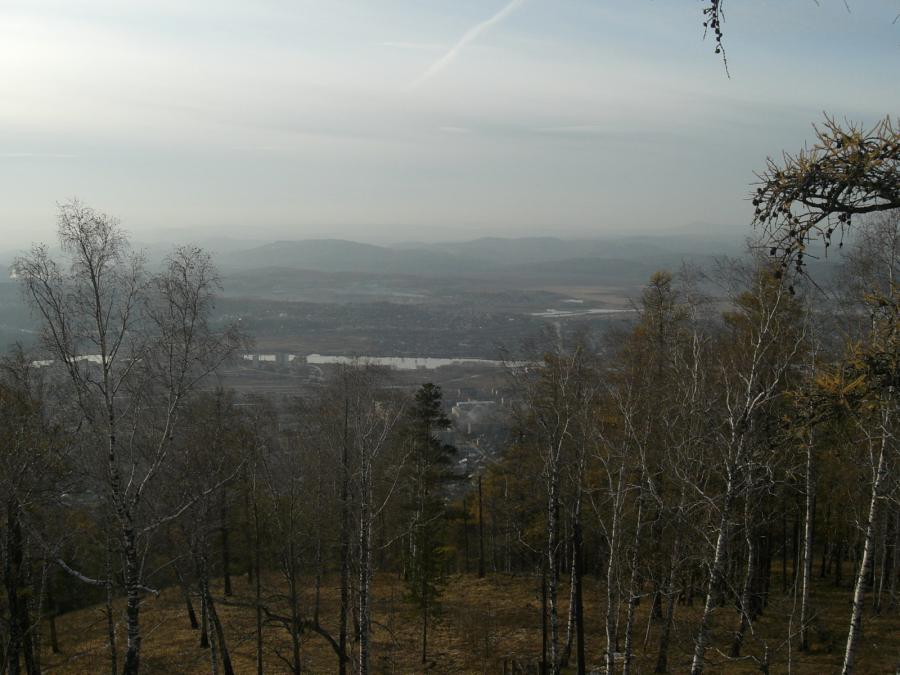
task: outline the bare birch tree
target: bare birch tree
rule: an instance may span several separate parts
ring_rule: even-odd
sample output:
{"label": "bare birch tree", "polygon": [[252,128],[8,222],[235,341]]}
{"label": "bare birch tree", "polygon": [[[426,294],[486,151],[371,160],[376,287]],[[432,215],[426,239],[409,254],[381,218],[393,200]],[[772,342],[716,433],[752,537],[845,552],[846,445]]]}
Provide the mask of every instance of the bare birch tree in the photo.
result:
{"label": "bare birch tree", "polygon": [[829,388],[847,407],[867,449],[866,464],[870,470],[870,494],[864,520],[859,525],[862,536],[862,554],[854,583],[850,622],[841,673],[848,675],[854,673],[868,578],[873,575],[875,540],[879,517],[896,486],[896,467],[900,453],[896,433],[898,406],[897,383],[900,370],[900,245],[900,212],[894,211],[879,219],[870,221],[863,226],[862,236],[849,260],[855,279],[854,289],[861,299],[868,328],[861,341],[852,347],[844,363],[829,384]]}
{"label": "bare birch tree", "polygon": [[[155,277],[146,274],[143,258],[130,252],[128,240],[115,219],[75,202],[60,206],[58,235],[61,248],[68,257],[68,264],[55,261],[46,246],[36,245],[29,255],[16,259],[15,269],[30,304],[41,322],[43,344],[52,359],[64,370],[89,432],[104,442],[104,479],[106,494],[117,530],[116,539],[122,555],[127,625],[127,646],[122,673],[133,675],[139,672],[142,635],[140,625],[141,596],[146,592],[142,562],[147,533],[176,516],[186,503],[167,514],[154,514],[144,507],[168,454],[183,403],[195,386],[231,354],[238,342],[235,334],[215,335],[206,323],[218,283],[210,258],[198,250],[179,250],[169,259],[165,273]],[[80,574],[82,580],[101,586],[104,582]],[[141,434],[131,434],[139,417]],[[158,424],[146,424],[152,417]]]}
{"label": "bare birch tree", "polygon": [[729,326],[717,349],[716,366],[720,400],[721,427],[716,439],[715,461],[721,484],[719,495],[703,495],[715,512],[717,521],[711,534],[712,546],[705,600],[696,636],[691,674],[698,675],[704,671],[710,631],[716,607],[716,598],[723,585],[728,544],[734,525],[735,508],[753,481],[755,463],[759,457],[754,456],[755,434],[765,411],[783,392],[785,381],[800,354],[804,333],[804,314],[799,315],[786,282],[773,276],[772,271],[758,266],[744,275],[748,290],[736,296],[732,313],[726,316]]}

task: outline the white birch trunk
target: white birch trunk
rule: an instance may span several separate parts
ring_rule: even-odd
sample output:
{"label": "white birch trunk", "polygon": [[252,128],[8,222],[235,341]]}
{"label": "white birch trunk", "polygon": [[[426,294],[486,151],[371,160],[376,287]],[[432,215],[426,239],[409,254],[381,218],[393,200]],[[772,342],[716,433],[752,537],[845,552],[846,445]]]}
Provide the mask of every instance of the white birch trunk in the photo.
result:
{"label": "white birch trunk", "polygon": [[691,670],[691,675],[701,675],[705,665],[705,657],[712,620],[716,602],[716,594],[722,583],[725,560],[725,553],[728,534],[728,525],[734,492],[733,481],[729,479],[726,488],[726,493],[719,525],[715,551],[711,567],[706,597],[700,623],[695,641],[695,647]]}
{"label": "white birch trunk", "polygon": [[809,648],[808,630],[810,619],[810,611],[809,604],[812,568],[813,554],[813,526],[816,491],[816,482],[814,464],[812,439],[810,438],[807,444],[805,477],[806,487],[802,573],[800,620],[800,642],[799,649],[806,652]]}
{"label": "white birch trunk", "polygon": [[625,633],[624,656],[622,675],[628,675],[631,671],[631,664],[633,653],[633,630],[636,606],[640,591],[638,587],[639,573],[639,549],[642,526],[642,513],[643,501],[642,496],[639,492],[638,500],[637,523],[636,521],[631,564],[631,574],[629,586],[629,595]]}
{"label": "white birch trunk", "polygon": [[624,477],[624,465],[619,471],[609,539],[609,546],[607,568],[607,601],[606,628],[607,647],[606,660],[607,673],[613,673],[615,663],[616,641],[617,636],[618,600],[616,590],[616,556],[618,544],[620,509],[620,502]]}
{"label": "white birch trunk", "polygon": [[850,675],[854,672],[856,655],[862,624],[862,614],[865,596],[866,576],[873,554],[876,519],[883,485],[887,477],[887,466],[886,455],[888,439],[887,429],[884,428],[879,455],[872,487],[870,503],[864,537],[862,559],[858,567],[854,589],[850,622],[843,664],[841,671],[842,675]]}
{"label": "white birch trunk", "polygon": [[559,576],[557,549],[559,536],[559,473],[555,462],[552,462],[549,472],[548,481],[548,547],[547,551],[549,574],[548,590],[550,623],[550,649],[551,673],[558,674],[560,669],[559,656],[558,586]]}

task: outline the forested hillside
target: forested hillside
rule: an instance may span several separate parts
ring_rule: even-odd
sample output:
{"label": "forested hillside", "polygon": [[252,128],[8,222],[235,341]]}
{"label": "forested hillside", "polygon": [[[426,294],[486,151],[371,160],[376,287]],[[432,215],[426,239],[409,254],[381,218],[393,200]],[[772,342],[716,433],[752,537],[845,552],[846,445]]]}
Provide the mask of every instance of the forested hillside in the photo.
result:
{"label": "forested hillside", "polygon": [[392,386],[391,372],[362,362],[333,366],[314,392],[299,396],[242,395],[216,384],[214,374],[248,342],[236,327],[213,330],[208,321],[220,283],[212,260],[199,249],[176,249],[159,273],[147,270],[114,220],[76,202],[60,208],[60,238],[68,259],[58,262],[41,246],[16,262],[17,279],[43,330],[41,352],[16,352],[3,359],[4,651],[8,671],[127,671],[175,657],[167,645],[179,643],[185,669],[219,672],[379,672],[422,668],[456,672],[547,671],[699,672],[721,669],[817,672],[844,664],[844,672],[881,672],[897,664],[900,510],[897,497],[897,275],[900,270],[900,220],[893,210],[854,224],[854,241],[839,258],[841,284],[828,293],[778,254],[725,259],[707,277],[690,267],[651,275],[632,320],[611,331],[563,340],[552,331],[511,351],[500,417],[502,449],[475,467],[460,459],[447,431],[454,425],[439,387],[425,381],[415,390]]}

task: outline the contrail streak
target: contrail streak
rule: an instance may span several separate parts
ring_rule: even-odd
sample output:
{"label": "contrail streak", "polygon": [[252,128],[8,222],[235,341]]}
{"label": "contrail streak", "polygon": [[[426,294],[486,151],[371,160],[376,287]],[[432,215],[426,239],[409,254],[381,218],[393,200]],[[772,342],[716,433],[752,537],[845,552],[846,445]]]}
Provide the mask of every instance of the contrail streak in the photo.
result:
{"label": "contrail streak", "polygon": [[437,60],[408,86],[415,88],[431,78],[442,70],[453,61],[464,48],[483,33],[504,20],[521,6],[526,0],[511,0],[508,4],[487,20],[477,24],[468,30],[442,57]]}

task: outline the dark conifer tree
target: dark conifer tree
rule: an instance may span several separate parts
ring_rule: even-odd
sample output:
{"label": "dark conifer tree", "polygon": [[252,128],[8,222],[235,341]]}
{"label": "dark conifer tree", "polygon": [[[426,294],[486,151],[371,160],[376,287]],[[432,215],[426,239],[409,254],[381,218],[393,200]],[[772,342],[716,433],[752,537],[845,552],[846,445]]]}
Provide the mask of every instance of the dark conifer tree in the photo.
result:
{"label": "dark conifer tree", "polygon": [[452,425],[442,408],[443,398],[441,387],[427,382],[417,392],[407,418],[411,458],[408,488],[408,507],[411,513],[407,549],[407,581],[410,597],[420,611],[422,623],[422,662],[427,662],[428,630],[429,618],[437,613],[441,590],[441,582],[444,570],[445,541],[445,499],[440,487],[453,477],[451,459],[457,450],[440,438],[439,433]]}

